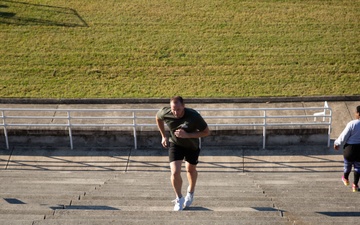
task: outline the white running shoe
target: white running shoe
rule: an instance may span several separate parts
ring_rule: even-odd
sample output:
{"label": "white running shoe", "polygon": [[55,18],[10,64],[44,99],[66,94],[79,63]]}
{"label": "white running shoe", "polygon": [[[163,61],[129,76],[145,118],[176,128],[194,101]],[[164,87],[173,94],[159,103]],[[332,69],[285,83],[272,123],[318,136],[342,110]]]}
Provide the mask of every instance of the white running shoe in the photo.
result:
{"label": "white running shoe", "polygon": [[182,198],[177,198],[171,202],[174,202],[175,203],[174,207],[174,211],[182,211],[183,209],[184,204],[185,200],[184,197],[180,197]]}
{"label": "white running shoe", "polygon": [[188,192],[185,198],[184,207],[184,208],[189,207],[190,207],[190,206],[192,203],[194,199],[194,193],[192,193]]}

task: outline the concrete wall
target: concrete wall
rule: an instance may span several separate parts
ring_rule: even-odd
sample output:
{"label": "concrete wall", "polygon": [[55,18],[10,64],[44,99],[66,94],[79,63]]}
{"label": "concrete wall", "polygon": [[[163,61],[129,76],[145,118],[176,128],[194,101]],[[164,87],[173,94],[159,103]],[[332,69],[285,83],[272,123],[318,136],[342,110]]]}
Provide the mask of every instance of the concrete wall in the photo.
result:
{"label": "concrete wall", "polygon": [[[94,147],[98,148],[117,147],[125,147],[134,148],[134,140],[132,130],[126,131],[85,130],[72,130],[74,149],[84,147]],[[266,134],[266,146],[305,144],[321,145],[326,146],[328,137],[326,128],[303,128],[283,129],[267,129]],[[61,130],[10,130],[8,133],[10,147],[19,146],[30,146],[34,147],[38,146],[55,147],[70,147],[70,139],[67,129]],[[262,129],[252,129],[244,130],[213,130],[209,137],[202,138],[202,146],[253,146],[262,147]],[[161,138],[158,131],[154,130],[152,131],[142,131],[137,133],[137,139],[138,149],[151,148],[161,148]],[[0,131],[0,148],[6,148],[4,135]]]}

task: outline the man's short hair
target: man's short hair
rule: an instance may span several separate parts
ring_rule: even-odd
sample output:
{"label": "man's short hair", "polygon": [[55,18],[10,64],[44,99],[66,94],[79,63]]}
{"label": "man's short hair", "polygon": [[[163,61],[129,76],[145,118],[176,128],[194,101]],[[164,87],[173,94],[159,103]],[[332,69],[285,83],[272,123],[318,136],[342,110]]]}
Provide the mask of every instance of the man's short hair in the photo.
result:
{"label": "man's short hair", "polygon": [[171,98],[170,102],[177,103],[178,102],[182,104],[183,106],[184,102],[184,101],[182,97],[180,96],[175,96]]}
{"label": "man's short hair", "polygon": [[356,110],[358,111],[356,112],[360,114],[360,105],[358,106],[357,106]]}

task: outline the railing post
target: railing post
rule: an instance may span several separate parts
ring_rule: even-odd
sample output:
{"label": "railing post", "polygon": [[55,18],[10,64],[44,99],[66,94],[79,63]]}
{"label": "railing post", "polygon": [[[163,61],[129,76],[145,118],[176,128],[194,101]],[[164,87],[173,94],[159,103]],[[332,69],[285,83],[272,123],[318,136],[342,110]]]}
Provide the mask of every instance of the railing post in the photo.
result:
{"label": "railing post", "polygon": [[333,110],[329,109],[329,119],[328,134],[327,147],[330,148],[331,131],[332,127],[331,128],[332,120],[332,111]]}
{"label": "railing post", "polygon": [[267,148],[266,147],[266,129],[267,123],[266,116],[267,118],[266,111],[265,109],[264,111],[264,118],[263,133],[263,149]]}
{"label": "railing post", "polygon": [[73,140],[72,136],[71,123],[71,118],[70,111],[67,111],[68,125],[69,136],[70,140],[70,145],[72,151],[73,149]]}
{"label": "railing post", "polygon": [[2,113],[3,123],[4,133],[6,145],[6,148],[9,149],[9,144],[7,131],[6,127],[5,114],[3,110]]}
{"label": "railing post", "polygon": [[136,123],[136,115],[134,110],[133,113],[133,128],[134,144],[134,149],[137,150],[137,141],[136,126],[137,126]]}

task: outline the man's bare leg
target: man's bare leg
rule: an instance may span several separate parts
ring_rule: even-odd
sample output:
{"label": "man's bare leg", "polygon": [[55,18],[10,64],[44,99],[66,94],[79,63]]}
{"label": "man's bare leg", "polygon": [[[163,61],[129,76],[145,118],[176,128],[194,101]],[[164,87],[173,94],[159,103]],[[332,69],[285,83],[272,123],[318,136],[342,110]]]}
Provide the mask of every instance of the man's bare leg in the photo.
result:
{"label": "man's bare leg", "polygon": [[195,187],[198,175],[197,168],[196,170],[196,165],[193,165],[187,162],[186,161],[185,167],[186,165],[187,177],[189,184],[189,186],[187,191],[193,193],[195,191]]}
{"label": "man's bare leg", "polygon": [[182,183],[181,170],[182,160],[176,160],[178,161],[174,161],[170,162],[171,176],[171,182],[175,193],[178,198],[182,197],[182,191],[181,193]]}

